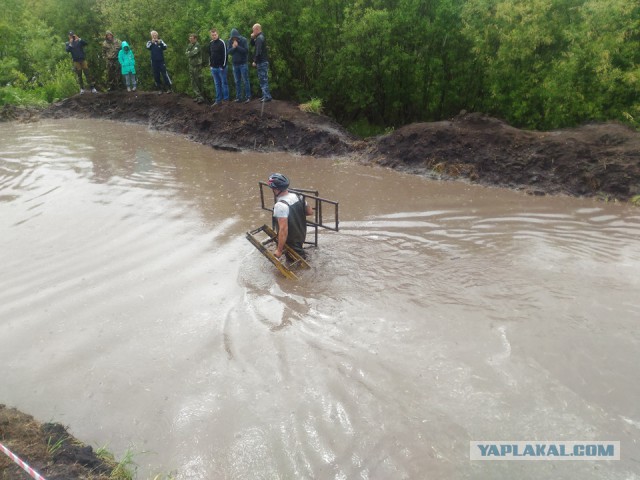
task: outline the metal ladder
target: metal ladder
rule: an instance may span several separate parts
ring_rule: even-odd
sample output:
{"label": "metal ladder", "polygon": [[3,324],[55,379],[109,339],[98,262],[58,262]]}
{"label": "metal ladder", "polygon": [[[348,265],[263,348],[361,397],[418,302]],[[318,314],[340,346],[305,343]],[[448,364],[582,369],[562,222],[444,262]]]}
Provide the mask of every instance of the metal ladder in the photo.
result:
{"label": "metal ladder", "polygon": [[[246,238],[286,277],[292,279],[298,279],[298,277],[292,270],[292,268],[303,268],[308,269],[310,266],[303,257],[302,257],[290,247],[285,244],[283,253],[290,262],[286,264],[279,260],[268,247],[272,244],[277,246],[277,233],[271,228],[266,225],[246,233]],[[267,238],[262,240],[257,237],[261,234],[266,234]]]}

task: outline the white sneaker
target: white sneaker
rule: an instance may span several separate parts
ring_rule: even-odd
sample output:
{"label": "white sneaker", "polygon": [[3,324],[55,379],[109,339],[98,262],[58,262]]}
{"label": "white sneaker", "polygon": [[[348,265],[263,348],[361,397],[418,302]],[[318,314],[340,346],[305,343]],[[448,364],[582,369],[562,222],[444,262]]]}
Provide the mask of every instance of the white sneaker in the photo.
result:
{"label": "white sneaker", "polygon": [[91,92],[94,93],[98,93],[98,91],[93,87],[92,86]]}
{"label": "white sneaker", "polygon": [[80,94],[84,94],[85,92],[85,91],[82,87],[80,90]]}
{"label": "white sneaker", "polygon": [[134,86],[132,89],[132,91],[136,92],[134,91],[136,91],[136,87]]}
{"label": "white sneaker", "polygon": [[131,88],[129,87],[127,87],[127,91],[130,92],[131,90]]}

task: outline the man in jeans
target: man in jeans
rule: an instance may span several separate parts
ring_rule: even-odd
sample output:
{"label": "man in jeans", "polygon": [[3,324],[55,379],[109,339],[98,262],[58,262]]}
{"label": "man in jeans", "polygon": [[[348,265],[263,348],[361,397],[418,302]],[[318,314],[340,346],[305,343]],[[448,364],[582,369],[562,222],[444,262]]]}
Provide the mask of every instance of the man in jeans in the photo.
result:
{"label": "man in jeans", "polygon": [[252,27],[251,40],[251,45],[255,47],[255,49],[252,66],[257,68],[257,73],[262,95],[261,102],[268,102],[273,100],[269,91],[268,78],[268,68],[269,66],[266,39],[260,24],[256,24]]}
{"label": "man in jeans", "polygon": [[211,41],[209,45],[210,69],[214,81],[216,92],[216,100],[213,106],[220,105],[223,101],[229,101],[229,91],[227,79],[227,48],[225,42],[219,38],[219,35],[216,29],[212,29],[210,32]]}
{"label": "man in jeans", "polygon": [[230,37],[228,44],[228,53],[231,55],[236,92],[236,98],[235,102],[242,102],[243,86],[244,88],[244,102],[247,103],[251,101],[251,89],[249,80],[248,59],[248,55],[249,51],[247,39],[239,34],[237,29],[233,28]]}

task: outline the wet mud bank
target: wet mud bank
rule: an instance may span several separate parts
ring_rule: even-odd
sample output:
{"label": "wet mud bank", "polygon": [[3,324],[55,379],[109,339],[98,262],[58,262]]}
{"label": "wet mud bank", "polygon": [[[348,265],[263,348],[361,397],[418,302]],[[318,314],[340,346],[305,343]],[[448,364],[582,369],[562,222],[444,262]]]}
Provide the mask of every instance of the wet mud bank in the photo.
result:
{"label": "wet mud bank", "polygon": [[497,119],[476,113],[463,113],[448,121],[410,124],[387,135],[362,141],[356,138],[328,117],[302,112],[295,103],[275,100],[264,105],[255,100],[247,104],[228,103],[215,107],[197,104],[184,94],[118,93],[95,95],[77,95],[40,111],[5,108],[0,115],[5,120],[32,121],[42,118],[98,118],[147,124],[150,128],[182,134],[194,141],[216,148],[228,150],[251,150],[294,153],[319,157],[350,156],[365,164],[380,165],[408,172],[446,179],[463,179],[477,183],[521,189],[536,195],[561,193],[576,196],[597,196],[610,200],[628,200],[640,194],[640,133],[621,124],[611,123],[586,125],[578,128],[544,132],[520,130]]}
{"label": "wet mud bank", "polygon": [[291,153],[323,157],[348,155],[352,150],[355,139],[327,117],[305,113],[292,103],[277,100],[264,104],[256,100],[246,103],[226,102],[218,106],[196,103],[188,96],[181,94],[158,94],[150,92],[129,93],[119,92],[99,95],[77,95],[56,104],[41,112],[41,118],[96,118],[145,124],[154,129],[182,134],[196,142],[224,150],[253,150]]}
{"label": "wet mud bank", "polygon": [[[67,480],[71,479],[110,480],[117,465],[109,459],[98,456],[91,446],[86,446],[72,436],[63,425],[56,423],[40,423],[32,417],[17,410],[0,404],[0,442],[13,453],[48,480]],[[16,462],[0,451],[0,479],[15,479],[30,478]]]}
{"label": "wet mud bank", "polygon": [[368,149],[367,158],[369,162],[410,172],[442,175],[446,177],[465,178],[477,183],[523,189],[532,194],[560,193],[575,196],[599,196],[605,199],[627,200],[640,194],[640,133],[624,125],[613,123],[584,125],[578,128],[543,132],[519,130],[497,119],[480,114],[461,114],[449,121],[411,124],[379,139]]}

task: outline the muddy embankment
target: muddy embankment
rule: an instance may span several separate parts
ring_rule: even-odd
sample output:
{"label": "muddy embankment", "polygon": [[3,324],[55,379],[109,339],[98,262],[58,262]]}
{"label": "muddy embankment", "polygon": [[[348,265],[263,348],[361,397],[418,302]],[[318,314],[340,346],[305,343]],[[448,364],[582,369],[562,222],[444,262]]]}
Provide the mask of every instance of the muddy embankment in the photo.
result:
{"label": "muddy embankment", "polygon": [[[112,459],[98,455],[91,446],[86,446],[69,434],[65,427],[57,423],[40,423],[32,417],[12,408],[0,404],[0,442],[22,461],[48,480],[73,480],[77,479],[94,480],[106,480],[117,478],[118,466]],[[0,479],[29,479],[30,477],[19,465],[2,452],[0,452]]]}
{"label": "muddy embankment", "polygon": [[43,118],[98,118],[146,124],[151,128],[183,134],[194,141],[216,148],[231,150],[281,151],[321,157],[336,156],[350,156],[362,162],[445,179],[459,178],[482,184],[521,189],[534,194],[559,193],[577,196],[597,196],[607,199],[628,200],[640,194],[640,132],[617,123],[591,124],[577,128],[544,132],[519,130],[497,119],[476,113],[463,113],[447,121],[411,124],[384,136],[363,140],[356,139],[328,117],[302,112],[296,104],[276,100],[265,104],[255,101],[248,104],[227,103],[217,107],[197,104],[184,94],[119,93],[76,95],[41,111],[6,108],[0,114],[4,120],[31,121]]}

